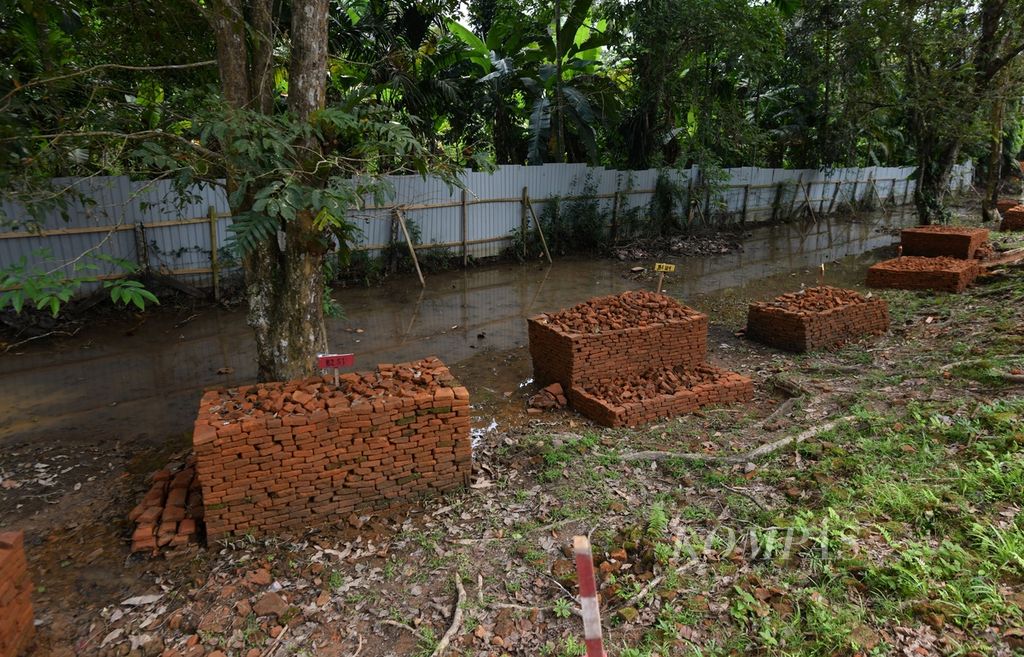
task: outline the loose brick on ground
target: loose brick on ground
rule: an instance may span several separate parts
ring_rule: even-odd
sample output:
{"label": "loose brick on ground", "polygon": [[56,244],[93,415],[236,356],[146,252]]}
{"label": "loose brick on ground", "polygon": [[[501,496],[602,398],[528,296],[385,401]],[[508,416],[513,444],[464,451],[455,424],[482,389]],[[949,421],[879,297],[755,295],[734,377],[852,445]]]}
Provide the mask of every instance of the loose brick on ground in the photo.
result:
{"label": "loose brick on ground", "polygon": [[1019,231],[1024,230],[1024,205],[1017,205],[1003,213],[1003,219],[1000,226],[1000,231]]}

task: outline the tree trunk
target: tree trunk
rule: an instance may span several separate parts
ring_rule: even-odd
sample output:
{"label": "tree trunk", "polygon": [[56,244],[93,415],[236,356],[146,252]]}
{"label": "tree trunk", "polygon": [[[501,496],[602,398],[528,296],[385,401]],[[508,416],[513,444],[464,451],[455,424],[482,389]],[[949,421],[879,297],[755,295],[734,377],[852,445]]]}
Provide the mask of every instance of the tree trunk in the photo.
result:
{"label": "tree trunk", "polygon": [[[254,331],[259,381],[299,379],[314,372],[316,356],[327,348],[323,309],[324,282],[322,270],[325,248],[310,211],[299,212],[293,221],[282,222],[280,231],[243,256],[248,307],[248,322]],[[212,0],[207,14],[215,34],[222,91],[229,107],[267,113],[273,112],[273,73],[272,69],[273,27],[271,0],[256,0],[252,5],[252,24],[247,27],[240,0]],[[289,71],[289,108],[298,121],[308,121],[324,106],[326,93],[328,0],[296,0],[292,1],[291,56]],[[307,161],[294,163],[299,171],[313,171],[319,155],[318,144],[312,139],[302,145]],[[231,210],[237,214],[251,209],[251,199],[243,199]],[[237,188],[236,175],[230,169],[226,174],[229,193]]]}
{"label": "tree trunk", "polygon": [[1004,109],[1004,101],[1001,94],[993,100],[991,122],[990,148],[986,178],[985,191],[982,200],[982,222],[998,220],[998,214],[996,206],[998,198],[998,190],[1001,174]]}
{"label": "tree trunk", "polygon": [[919,221],[922,225],[945,223],[948,218],[948,212],[944,203],[948,190],[951,173],[960,149],[959,142],[941,144],[936,140],[927,145],[922,142],[918,143],[918,160],[917,183],[914,195],[914,199]]}

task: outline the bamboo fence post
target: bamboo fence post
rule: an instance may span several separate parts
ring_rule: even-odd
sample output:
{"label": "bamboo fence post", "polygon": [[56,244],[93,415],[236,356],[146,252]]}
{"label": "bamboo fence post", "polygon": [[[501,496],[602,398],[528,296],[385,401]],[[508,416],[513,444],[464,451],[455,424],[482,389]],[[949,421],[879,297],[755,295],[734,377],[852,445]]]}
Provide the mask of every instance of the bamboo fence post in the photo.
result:
{"label": "bamboo fence post", "polygon": [[418,260],[415,249],[410,237],[404,216],[400,208],[395,208],[394,211],[408,246],[410,254],[422,287],[425,287],[425,281]]}
{"label": "bamboo fence post", "polygon": [[461,205],[460,209],[461,215],[461,245],[463,266],[466,267],[468,263],[467,246],[467,214],[468,210],[467,205],[467,193],[465,188],[462,188],[461,193]]}
{"label": "bamboo fence post", "polygon": [[552,260],[543,230],[532,205],[532,204],[527,196],[526,203],[532,217],[542,245],[546,258],[550,264],[552,264]]}
{"label": "bamboo fence post", "polygon": [[747,220],[748,204],[748,200],[750,189],[750,185],[749,183],[744,186],[744,192],[742,208],[742,215],[741,220],[744,224]]}
{"label": "bamboo fence post", "polygon": [[797,190],[802,183],[802,174],[800,174],[793,193],[787,219],[792,220],[794,216],[796,203],[797,199]]}
{"label": "bamboo fence post", "polygon": [[528,191],[528,187],[524,186],[522,190],[521,211],[521,235],[523,247],[523,257],[526,258],[527,254],[527,231],[528,227],[527,210],[529,202]]}
{"label": "bamboo fence post", "polygon": [[210,246],[211,251],[210,260],[210,264],[212,279],[214,300],[220,302],[219,274],[218,251],[217,228],[217,213],[215,207],[211,205],[208,210],[209,224]]}
{"label": "bamboo fence post", "polygon": [[806,208],[809,213],[814,221],[818,220],[817,214],[815,212],[813,208],[812,202],[808,191],[808,187],[801,182],[800,185],[805,200]]}
{"label": "bamboo fence post", "polygon": [[145,227],[140,221],[134,225],[134,238],[136,250],[136,255],[137,263],[141,272],[148,273],[150,270],[148,251],[148,246],[146,242]]}
{"label": "bamboo fence post", "polygon": [[783,189],[783,183],[779,182],[775,187],[775,192],[772,207],[772,216],[771,221],[774,223],[778,221],[778,215]]}
{"label": "bamboo fence post", "polygon": [[833,212],[834,205],[842,186],[841,178],[836,181],[833,193],[829,203],[827,215]]}
{"label": "bamboo fence post", "polygon": [[611,243],[613,244],[616,242],[618,229],[618,213],[620,196],[618,191],[616,191],[613,196],[613,202],[610,232]]}

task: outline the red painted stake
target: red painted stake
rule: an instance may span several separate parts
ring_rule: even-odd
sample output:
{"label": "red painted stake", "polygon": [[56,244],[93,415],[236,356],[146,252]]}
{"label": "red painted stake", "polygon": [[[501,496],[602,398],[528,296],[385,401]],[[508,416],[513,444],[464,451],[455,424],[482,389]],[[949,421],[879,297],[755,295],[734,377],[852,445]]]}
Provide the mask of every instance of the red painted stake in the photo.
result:
{"label": "red painted stake", "polygon": [[584,536],[574,536],[574,551],[578,581],[587,657],[607,657],[603,647],[600,615],[591,545],[588,538]]}

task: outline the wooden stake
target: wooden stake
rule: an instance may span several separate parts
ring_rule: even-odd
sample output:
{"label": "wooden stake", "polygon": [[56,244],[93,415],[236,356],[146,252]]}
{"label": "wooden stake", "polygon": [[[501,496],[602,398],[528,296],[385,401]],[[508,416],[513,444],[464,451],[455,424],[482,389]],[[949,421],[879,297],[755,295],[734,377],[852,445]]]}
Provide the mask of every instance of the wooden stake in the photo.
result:
{"label": "wooden stake", "polygon": [[218,251],[217,228],[217,223],[218,219],[216,209],[211,205],[208,210],[211,255],[210,256],[210,266],[212,274],[213,293],[215,301],[220,301],[219,276]]}
{"label": "wooden stake", "polygon": [[408,246],[409,251],[422,287],[425,287],[425,281],[419,265],[414,246],[411,240],[403,213],[400,208],[395,208],[395,215],[398,220]]}
{"label": "wooden stake", "polygon": [[809,194],[807,187],[801,181],[800,186],[801,190],[802,190],[808,212],[810,213],[813,220],[817,221],[818,217],[813,208],[812,203],[810,199]]}
{"label": "wooden stake", "polygon": [[620,195],[618,191],[615,191],[613,198],[613,202],[610,232],[610,236],[612,244],[616,242],[618,227],[618,212],[620,199]]}
{"label": "wooden stake", "polygon": [[468,263],[467,246],[467,192],[464,187],[461,191],[461,245],[463,266],[466,267]]}
{"label": "wooden stake", "polygon": [[145,232],[145,228],[142,223],[136,223],[134,227],[134,235],[136,250],[137,263],[141,272],[148,273],[150,269],[148,253],[148,246],[146,242]]}
{"label": "wooden stake", "polygon": [[748,200],[750,189],[750,185],[746,184],[744,187],[744,192],[742,208],[742,214],[741,221],[745,223],[747,219],[748,204]]}
{"label": "wooden stake", "polygon": [[523,254],[524,260],[527,256],[527,226],[528,222],[527,217],[527,210],[529,202],[528,191],[528,187],[524,186],[522,190],[521,211],[521,237],[523,245]]}
{"label": "wooden stake", "polygon": [[552,263],[552,259],[550,255],[543,230],[528,196],[526,198],[526,205],[532,217],[542,244],[545,256],[550,265]]}
{"label": "wooden stake", "polygon": [[662,292],[664,277],[664,272],[659,272],[658,282],[657,287],[657,293],[661,293]]}
{"label": "wooden stake", "polygon": [[584,628],[584,641],[586,648],[586,657],[606,657],[603,647],[602,633],[599,602],[597,598],[597,590],[592,551],[589,539],[585,536],[574,536],[574,551],[581,606],[581,612]]}

